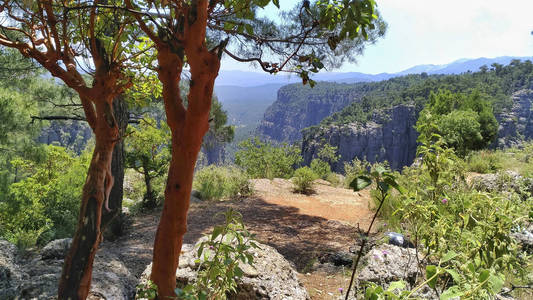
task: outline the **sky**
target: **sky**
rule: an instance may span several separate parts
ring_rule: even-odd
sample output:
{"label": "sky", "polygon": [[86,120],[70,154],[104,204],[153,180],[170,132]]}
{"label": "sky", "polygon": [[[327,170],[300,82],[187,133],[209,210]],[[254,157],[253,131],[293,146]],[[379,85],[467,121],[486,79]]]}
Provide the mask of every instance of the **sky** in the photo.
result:
{"label": "sky", "polygon": [[[533,0],[376,0],[378,8],[388,25],[387,33],[376,44],[368,46],[363,55],[359,57],[357,64],[347,64],[335,71],[344,72],[359,72],[372,74],[383,73],[394,73],[420,64],[446,64],[462,58],[470,58],[508,56],[533,56]],[[247,64],[237,63],[226,59],[222,65],[222,70],[256,70]],[[286,7],[298,2],[297,0],[279,0]],[[265,13],[270,16],[274,16],[274,10],[270,7]]]}

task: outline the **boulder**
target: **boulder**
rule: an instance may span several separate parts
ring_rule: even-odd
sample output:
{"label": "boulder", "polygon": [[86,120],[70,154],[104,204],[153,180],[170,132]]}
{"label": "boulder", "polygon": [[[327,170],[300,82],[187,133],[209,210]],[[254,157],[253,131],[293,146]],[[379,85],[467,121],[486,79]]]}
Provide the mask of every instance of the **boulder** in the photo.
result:
{"label": "boulder", "polygon": [[62,239],[54,240],[45,245],[41,251],[41,258],[44,259],[64,259],[66,256],[70,247],[72,240],[71,238],[64,238],[66,239]]}
{"label": "boulder", "polygon": [[[305,299],[309,299],[309,295],[298,278],[298,274],[287,260],[273,248],[263,244],[258,243],[259,249],[250,248],[250,252],[254,257],[254,265],[240,264],[239,267],[244,271],[244,275],[238,283],[236,294],[228,295],[228,299],[236,300],[255,299],[292,300]],[[195,281],[199,264],[197,261],[197,251],[199,244],[208,238],[202,237],[195,245],[187,244],[182,248],[178,270],[176,272],[177,285],[182,287]],[[141,284],[146,284],[152,269],[152,265],[150,263],[141,276]]]}
{"label": "boulder", "polygon": [[393,281],[403,280],[409,283],[414,283],[418,271],[417,267],[416,250],[412,248],[405,248],[387,244],[382,244],[370,250],[363,258],[363,267],[358,276],[358,280],[362,282],[373,282],[379,284],[389,283]]}
{"label": "boulder", "polygon": [[524,177],[513,171],[507,171],[494,174],[483,174],[473,177],[471,181],[471,186],[477,190],[491,192],[514,192],[521,196],[521,198],[525,199],[531,194],[533,194],[533,179]]}
{"label": "boulder", "polygon": [[11,299],[15,298],[20,287],[24,279],[27,279],[27,275],[23,273],[20,267],[16,264],[17,250],[16,246],[4,240],[0,240],[0,299]]}
{"label": "boulder", "polygon": [[[62,269],[64,257],[70,245],[71,239],[54,240],[48,244],[39,252],[29,253],[17,264],[15,263],[16,251],[15,246],[0,240],[0,299],[57,299],[58,284]],[[97,251],[93,267],[92,285],[89,299],[93,300],[100,299],[132,299],[134,295],[136,280],[121,261],[113,254],[105,250]]]}

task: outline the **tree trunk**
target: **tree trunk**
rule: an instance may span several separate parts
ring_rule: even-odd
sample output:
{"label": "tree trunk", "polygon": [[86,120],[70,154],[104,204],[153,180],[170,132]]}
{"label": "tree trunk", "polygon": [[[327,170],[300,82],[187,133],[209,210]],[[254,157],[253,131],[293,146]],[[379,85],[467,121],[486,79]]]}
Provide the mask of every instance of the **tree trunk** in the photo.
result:
{"label": "tree trunk", "polygon": [[150,175],[146,166],[143,166],[143,170],[146,189],[146,193],[144,197],[144,206],[147,208],[152,209],[156,207],[157,205],[151,184],[151,179]]}
{"label": "tree trunk", "polygon": [[[114,240],[123,234],[123,221],[122,206],[125,163],[124,144],[123,138],[120,138],[115,145],[112,156],[111,171],[114,180],[114,184],[110,193],[108,205],[111,211],[108,212],[105,208],[103,208],[102,215],[102,223],[101,227],[104,233],[104,238],[107,240]],[[122,95],[118,95],[113,102],[113,110],[117,123],[119,131],[119,137],[123,137],[127,128],[129,120],[129,114],[127,104]]]}
{"label": "tree trunk", "polygon": [[66,257],[58,289],[58,299],[85,299],[89,292],[91,281],[93,260],[101,239],[100,227],[101,223],[102,207],[105,201],[106,193],[112,182],[110,171],[113,149],[118,137],[119,130],[111,106],[112,99],[101,97],[95,104],[96,113],[95,128],[95,147],[83,191],[78,224],[70,250]]}

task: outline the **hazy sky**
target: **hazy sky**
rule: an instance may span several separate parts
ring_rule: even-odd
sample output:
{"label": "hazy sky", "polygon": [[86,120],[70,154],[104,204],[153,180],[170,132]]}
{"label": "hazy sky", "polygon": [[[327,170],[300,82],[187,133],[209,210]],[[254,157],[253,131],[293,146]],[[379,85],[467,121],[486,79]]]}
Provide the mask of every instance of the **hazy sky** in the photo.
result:
{"label": "hazy sky", "polygon": [[[379,10],[389,26],[386,35],[375,44],[369,46],[356,65],[346,65],[338,71],[347,72],[379,73],[383,72],[394,73],[419,64],[445,64],[461,58],[495,57],[500,56],[533,56],[533,0],[376,0]],[[226,70],[254,70],[246,64],[238,64],[227,59],[221,67]],[[287,5],[300,2],[296,0],[280,0],[281,3]]]}

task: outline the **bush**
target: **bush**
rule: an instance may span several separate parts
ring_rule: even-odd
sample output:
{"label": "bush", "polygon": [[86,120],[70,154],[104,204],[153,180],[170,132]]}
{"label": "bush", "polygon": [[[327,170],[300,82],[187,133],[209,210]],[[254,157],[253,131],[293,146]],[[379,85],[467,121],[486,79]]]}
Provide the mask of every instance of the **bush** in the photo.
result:
{"label": "bush", "polygon": [[196,172],[193,187],[199,192],[201,199],[208,200],[217,200],[239,196],[246,196],[252,194],[252,188],[247,175],[239,169],[235,167],[225,167],[211,165]]}
{"label": "bush", "polygon": [[497,153],[490,151],[481,151],[476,153],[471,154],[467,159],[467,164],[466,166],[468,171],[472,172],[483,173],[494,173],[502,168],[501,157]]}
{"label": "bush", "polygon": [[239,144],[240,150],[235,153],[235,163],[242,168],[249,174],[251,178],[289,178],[293,176],[294,170],[294,166],[298,165],[302,160],[299,148],[295,146],[291,146],[284,144],[280,146],[275,146],[268,142],[263,142],[257,138],[246,140]]}
{"label": "bush", "polygon": [[366,171],[370,170],[371,165],[370,164],[370,163],[365,160],[360,160],[356,157],[349,163],[345,162],[344,164],[345,180],[345,188],[349,188],[350,183],[356,178],[361,175],[363,175]]}
{"label": "bush", "polygon": [[293,182],[295,186],[295,192],[302,193],[308,193],[312,192],[312,185],[313,181],[317,179],[318,175],[314,173],[312,169],[308,167],[304,167],[297,169],[294,174]]}
{"label": "bush", "polygon": [[310,167],[317,176],[325,180],[328,176],[332,172],[329,163],[319,159],[313,159],[311,162]]}

